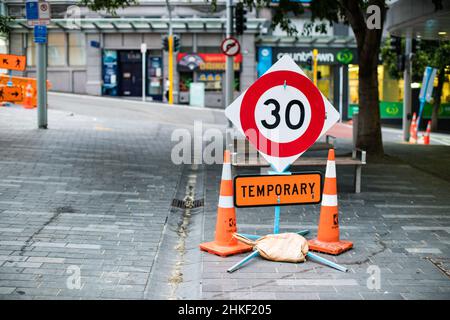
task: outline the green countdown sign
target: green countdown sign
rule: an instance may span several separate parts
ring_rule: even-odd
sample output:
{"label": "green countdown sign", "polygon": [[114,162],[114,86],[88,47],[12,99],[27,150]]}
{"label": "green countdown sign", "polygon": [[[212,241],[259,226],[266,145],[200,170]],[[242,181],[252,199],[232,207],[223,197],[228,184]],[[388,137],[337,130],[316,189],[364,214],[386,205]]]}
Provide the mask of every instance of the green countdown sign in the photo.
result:
{"label": "green countdown sign", "polygon": [[336,56],[337,61],[343,64],[348,64],[352,62],[353,58],[353,54],[349,49],[346,49],[339,51]]}
{"label": "green countdown sign", "polygon": [[[380,113],[381,119],[401,119],[403,114],[403,102],[392,102],[380,101]],[[442,119],[445,118],[450,118],[450,104],[441,104],[438,117]],[[423,114],[423,118],[431,118],[432,110],[433,106],[427,103],[424,108]],[[348,117],[351,117],[353,114],[353,112],[357,112],[359,108],[357,104],[350,104],[348,108]]]}

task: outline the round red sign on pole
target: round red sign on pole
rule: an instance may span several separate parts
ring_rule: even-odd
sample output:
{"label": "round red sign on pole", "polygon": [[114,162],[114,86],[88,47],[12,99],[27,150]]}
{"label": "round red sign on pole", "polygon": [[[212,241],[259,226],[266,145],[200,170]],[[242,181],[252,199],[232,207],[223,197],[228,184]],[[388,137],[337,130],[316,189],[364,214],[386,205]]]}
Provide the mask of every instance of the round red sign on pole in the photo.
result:
{"label": "round red sign on pole", "polygon": [[221,46],[222,53],[228,56],[234,56],[240,53],[240,45],[237,39],[233,37],[227,37],[222,41]]}
{"label": "round red sign on pole", "polygon": [[268,73],[259,78],[247,91],[243,98],[240,111],[240,120],[243,132],[256,149],[272,157],[290,157],[304,152],[320,137],[325,121],[325,105],[321,93],[308,78],[296,72],[282,70]]}

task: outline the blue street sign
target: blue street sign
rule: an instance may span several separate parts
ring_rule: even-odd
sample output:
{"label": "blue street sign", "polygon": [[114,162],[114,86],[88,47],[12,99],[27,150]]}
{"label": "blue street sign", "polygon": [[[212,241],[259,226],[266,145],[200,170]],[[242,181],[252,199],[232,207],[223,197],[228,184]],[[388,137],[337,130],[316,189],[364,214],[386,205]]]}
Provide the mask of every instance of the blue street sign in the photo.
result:
{"label": "blue street sign", "polygon": [[39,18],[38,2],[36,1],[30,1],[26,2],[26,19],[29,20],[38,20]]}
{"label": "blue street sign", "polygon": [[34,28],[34,42],[37,43],[46,43],[47,41],[47,26],[45,25],[35,25]]}
{"label": "blue street sign", "polygon": [[430,101],[433,89],[434,84],[434,80],[436,76],[437,69],[427,66],[425,69],[423,79],[421,90],[419,96],[420,105],[419,112],[417,120],[417,128],[419,128],[420,123],[425,103]]}
{"label": "blue street sign", "polygon": [[433,90],[434,80],[436,76],[437,69],[427,66],[424,72],[424,74],[420,93],[419,98],[422,101],[430,101],[432,92]]}

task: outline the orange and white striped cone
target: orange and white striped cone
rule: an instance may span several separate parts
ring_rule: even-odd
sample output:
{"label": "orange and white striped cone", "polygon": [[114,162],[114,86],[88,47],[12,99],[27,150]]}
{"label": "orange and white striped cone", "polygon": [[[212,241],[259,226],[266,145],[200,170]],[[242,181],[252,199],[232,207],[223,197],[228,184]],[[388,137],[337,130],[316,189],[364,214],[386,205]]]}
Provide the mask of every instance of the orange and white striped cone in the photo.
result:
{"label": "orange and white striped cone", "polygon": [[234,197],[232,177],[231,174],[231,158],[229,150],[225,150],[220,189],[220,193],[217,214],[215,237],[215,241],[200,244],[200,249],[207,252],[221,256],[229,256],[235,254],[252,251],[252,247],[238,241],[234,236],[237,231],[236,213],[235,212],[233,197]]}
{"label": "orange and white striped cone", "polygon": [[425,145],[429,145],[430,143],[431,124],[431,121],[428,121],[428,122],[425,134],[423,137],[423,144]]}
{"label": "orange and white striped cone", "polygon": [[318,234],[317,238],[308,241],[309,249],[315,251],[336,255],[353,248],[353,243],[349,241],[340,240],[339,231],[338,206],[336,170],[335,163],[335,154],[334,149],[329,149],[328,158],[325,176],[324,188],[322,198],[321,208],[319,221]]}
{"label": "orange and white striped cone", "polygon": [[410,126],[409,135],[410,135],[409,139],[409,143],[413,143],[413,144],[417,143],[417,122],[416,113],[413,113],[413,117]]}
{"label": "orange and white striped cone", "polygon": [[33,92],[32,85],[29,83],[28,83],[25,90],[25,96],[23,102],[23,108],[30,109],[34,108],[32,101]]}

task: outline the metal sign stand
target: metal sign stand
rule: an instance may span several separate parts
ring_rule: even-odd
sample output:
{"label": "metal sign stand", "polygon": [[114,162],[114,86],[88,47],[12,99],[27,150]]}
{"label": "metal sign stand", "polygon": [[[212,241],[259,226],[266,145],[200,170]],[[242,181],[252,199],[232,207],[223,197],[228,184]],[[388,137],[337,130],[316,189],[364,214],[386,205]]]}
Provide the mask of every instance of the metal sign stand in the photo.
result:
{"label": "metal sign stand", "polygon": [[[336,269],[343,272],[347,272],[347,268],[310,252],[308,252],[306,256],[310,259],[328,266]],[[259,256],[259,252],[256,250],[249,255],[228,269],[227,272],[232,273],[240,268],[249,261],[258,256]],[[279,234],[280,214],[280,206],[275,206],[274,211],[274,225],[273,234]],[[286,168],[284,172],[272,171],[268,171],[269,175],[288,175],[293,174],[289,171],[285,171],[289,168]],[[238,234],[251,240],[256,240],[262,237],[257,235],[242,234]],[[296,233],[303,236],[309,233],[309,229],[305,229]],[[278,197],[278,202],[280,201]]]}

